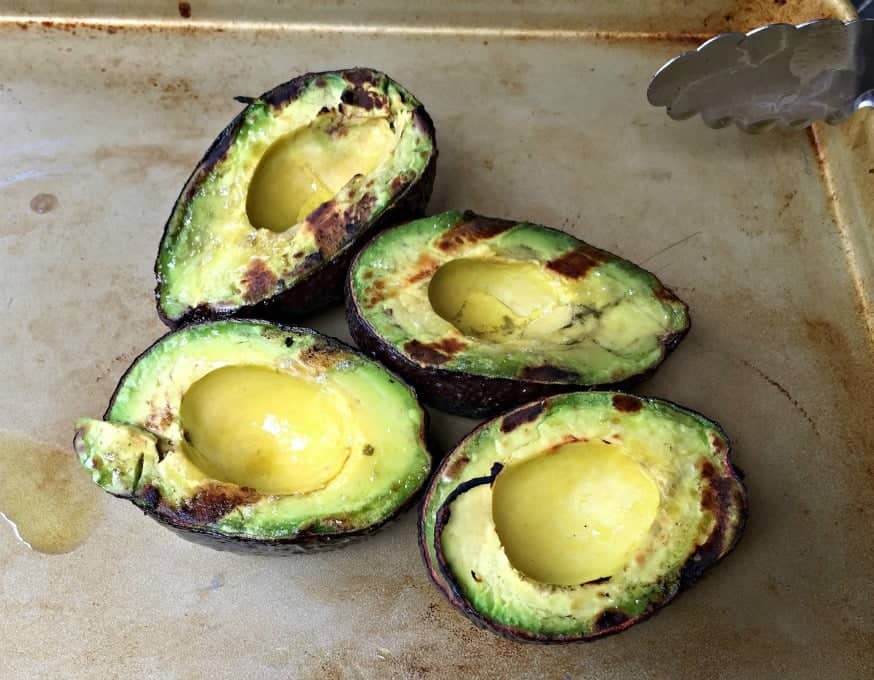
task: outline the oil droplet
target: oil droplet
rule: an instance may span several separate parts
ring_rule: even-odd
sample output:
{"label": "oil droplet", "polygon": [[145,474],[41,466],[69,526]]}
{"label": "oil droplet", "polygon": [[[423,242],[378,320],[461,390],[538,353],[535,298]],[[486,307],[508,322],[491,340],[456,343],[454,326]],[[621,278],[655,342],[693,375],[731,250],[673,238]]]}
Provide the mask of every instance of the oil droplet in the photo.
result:
{"label": "oil droplet", "polygon": [[80,466],[73,450],[64,450],[43,444],[17,434],[0,431],[0,513],[12,526],[18,538],[34,550],[42,553],[55,554],[70,552],[83,543],[90,534],[101,514],[103,494]]}
{"label": "oil droplet", "polygon": [[31,210],[39,214],[44,214],[50,212],[58,206],[58,200],[55,195],[47,193],[39,193],[31,199],[30,206]]}

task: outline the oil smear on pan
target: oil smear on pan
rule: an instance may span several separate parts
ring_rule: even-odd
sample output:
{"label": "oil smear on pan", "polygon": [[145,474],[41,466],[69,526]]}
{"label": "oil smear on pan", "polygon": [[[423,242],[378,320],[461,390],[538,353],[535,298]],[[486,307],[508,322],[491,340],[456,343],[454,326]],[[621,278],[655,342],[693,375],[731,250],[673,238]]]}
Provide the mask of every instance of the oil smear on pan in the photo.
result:
{"label": "oil smear on pan", "polygon": [[48,554],[70,553],[87,539],[100,517],[104,494],[91,481],[71,451],[59,449],[10,432],[0,431],[0,515],[8,521],[18,538],[35,551]]}

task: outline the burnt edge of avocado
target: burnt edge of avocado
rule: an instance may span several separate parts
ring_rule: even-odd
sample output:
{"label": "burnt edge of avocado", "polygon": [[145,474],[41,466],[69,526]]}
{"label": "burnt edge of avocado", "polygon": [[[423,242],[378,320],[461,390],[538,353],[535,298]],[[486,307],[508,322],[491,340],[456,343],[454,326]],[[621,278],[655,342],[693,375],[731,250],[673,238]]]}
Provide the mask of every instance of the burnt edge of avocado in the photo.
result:
{"label": "burnt edge of avocado", "polygon": [[[417,362],[383,339],[362,313],[353,293],[352,272],[357,268],[357,253],[349,266],[345,288],[346,320],[352,337],[359,349],[405,379],[408,384],[415,385],[419,397],[427,404],[453,414],[470,417],[492,417],[527,402],[558,394],[579,391],[610,390],[626,391],[652,376],[691,329],[692,321],[688,306],[659,281],[656,294],[684,306],[687,322],[685,328],[661,338],[661,354],[658,360],[646,370],[622,381],[589,385],[571,382],[578,375],[561,368],[547,365],[527,367],[519,378],[490,377],[440,368],[457,349],[412,340],[405,349],[419,352],[422,362]],[[466,210],[460,225],[473,219],[484,220],[488,226],[474,230],[479,238],[490,238],[507,230],[506,224],[516,226],[516,222],[482,217]],[[589,259],[602,252],[588,245],[585,250]],[[359,249],[359,254],[377,235]]]}
{"label": "burnt edge of avocado", "polygon": [[[700,413],[665,399],[657,399],[716,428],[721,445],[711,441],[719,455],[725,475],[721,480],[727,482],[732,479],[736,482],[739,521],[731,540],[727,542],[725,533],[728,507],[727,484],[722,485],[725,491],[716,490],[714,494],[702,490],[702,503],[706,496],[717,501],[711,509],[717,517],[717,524],[706,543],[693,549],[679,573],[678,582],[671,587],[663,587],[661,599],[652,599],[644,612],[632,617],[617,609],[605,609],[596,620],[596,631],[576,635],[550,635],[530,632],[520,628],[499,623],[480,614],[466,599],[446,560],[440,539],[451,514],[451,503],[464,493],[484,484],[492,484],[504,466],[500,463],[494,463],[488,476],[469,479],[453,489],[438,509],[435,518],[434,548],[437,564],[431,561],[425,529],[426,512],[439,480],[443,477],[455,451],[477,436],[496,419],[484,422],[467,434],[443,459],[434,472],[418,508],[417,535],[419,550],[430,579],[451,605],[458,610],[477,627],[515,642],[546,644],[565,644],[577,642],[589,642],[618,633],[653,616],[673,601],[675,597],[698,581],[712,565],[725,558],[737,545],[743,535],[749,508],[743,472],[731,460],[731,442],[719,424]],[[523,405],[502,416],[502,420],[538,406],[544,411],[551,406],[551,397],[539,402]],[[633,397],[642,403],[650,401],[647,397]]]}
{"label": "burnt edge of avocado", "polygon": [[[434,122],[422,103],[412,111],[412,121],[431,141],[433,149],[429,162],[416,180],[392,187],[402,189],[378,218],[372,222],[363,237],[353,238],[327,261],[320,258],[311,262],[312,271],[292,286],[260,302],[227,309],[205,304],[189,309],[177,320],[166,316],[160,306],[160,245],[153,269],[156,282],[154,293],[157,313],[162,322],[172,330],[197,322],[233,318],[256,319],[281,321],[300,318],[343,300],[344,277],[353,259],[371,237],[391,226],[422,217],[433,190],[439,153]],[[186,181],[175,202],[158,243],[163,243],[174,225],[178,208],[191,200],[214,167],[226,157],[244,122],[252,104],[261,101],[274,107],[282,106],[294,101],[311,81],[316,83],[326,75],[341,75],[358,91],[363,82],[385,82],[387,75],[371,69],[358,67],[352,69],[306,73],[278,86],[253,99],[218,135]]]}
{"label": "burnt edge of avocado", "polygon": [[[320,552],[335,549],[368,537],[396,519],[416,504],[423,492],[433,470],[435,444],[429,427],[430,415],[422,406],[415,389],[390,370],[383,366],[393,379],[411,391],[422,415],[419,437],[428,456],[429,471],[422,483],[394,513],[377,523],[361,529],[342,531],[343,517],[327,517],[291,537],[278,539],[264,539],[230,535],[211,530],[197,523],[191,504],[177,510],[162,504],[158,489],[148,485],[139,490],[135,496],[115,496],[129,501],[149,516],[187,540],[222,551],[244,554],[283,554]],[[231,323],[256,323],[283,333],[316,336],[331,348],[369,358],[339,339],[319,333],[313,329],[253,319],[227,319]],[[197,323],[188,323],[162,335],[141,352],[131,363],[118,380],[102,418],[107,421],[124,381],[139,361],[168,336]],[[230,506],[228,510],[255,502],[260,496],[252,490],[238,486],[240,503]],[[331,527],[341,530],[326,532],[325,527]],[[208,512],[203,507],[196,512]],[[286,337],[284,344],[290,346]],[[235,485],[228,485],[228,491]]]}

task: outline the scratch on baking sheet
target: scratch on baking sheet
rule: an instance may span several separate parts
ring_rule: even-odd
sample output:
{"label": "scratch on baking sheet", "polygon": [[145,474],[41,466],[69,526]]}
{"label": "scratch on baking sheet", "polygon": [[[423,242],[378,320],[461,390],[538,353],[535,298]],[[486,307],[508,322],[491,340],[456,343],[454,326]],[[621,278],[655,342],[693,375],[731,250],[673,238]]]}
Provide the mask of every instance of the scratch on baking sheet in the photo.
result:
{"label": "scratch on baking sheet", "polygon": [[820,438],[820,434],[816,425],[812,418],[799,402],[792,395],[788,390],[777,381],[768,375],[755,365],[745,359],[737,357],[732,357],[758,374],[763,379],[778,390],[796,409],[807,421],[811,426],[816,436]]}
{"label": "scratch on baking sheet", "polygon": [[686,236],[681,239],[670,244],[640,262],[640,264],[644,264],[669,251],[684,244],[702,233],[702,231],[697,231]]}
{"label": "scratch on baking sheet", "polygon": [[0,189],[27,180],[63,175],[72,168],[64,168],[60,170],[56,169],[48,171],[34,170],[25,171],[0,179]]}

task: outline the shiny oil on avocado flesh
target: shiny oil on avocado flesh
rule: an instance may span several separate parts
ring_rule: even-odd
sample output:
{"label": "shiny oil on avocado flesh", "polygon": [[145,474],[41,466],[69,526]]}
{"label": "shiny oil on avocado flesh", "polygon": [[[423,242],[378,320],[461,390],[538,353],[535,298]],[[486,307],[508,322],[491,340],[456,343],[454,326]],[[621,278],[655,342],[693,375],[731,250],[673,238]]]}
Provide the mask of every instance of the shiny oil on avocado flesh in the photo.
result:
{"label": "shiny oil on avocado flesh", "polygon": [[[286,311],[316,307],[318,301],[294,297],[293,291],[349,249],[359,237],[396,211],[419,216],[430,193],[436,151],[432,123],[420,103],[404,88],[384,74],[366,69],[309,74],[279,86],[251,102],[219,137],[190,178],[175,205],[162,239],[156,264],[158,310],[171,327],[191,318],[209,318],[238,313],[283,294]],[[318,291],[328,303],[330,291]]]}
{"label": "shiny oil on avocado flesh", "polygon": [[728,439],[717,425],[700,415],[664,401],[611,392],[561,394],[520,408],[479,427],[449,454],[433,478],[421,510],[419,529],[425,561],[432,578],[453,604],[480,625],[509,638],[547,642],[591,639],[624,629],[662,607],[736,545],[746,517],[746,492],[730,459]]}
{"label": "shiny oil on avocado flesh", "polygon": [[685,335],[690,324],[687,306],[650,273],[621,258],[591,246],[566,233],[538,225],[484,217],[469,213],[448,212],[395,227],[374,238],[353,262],[347,291],[351,332],[359,345],[415,384],[422,398],[437,407],[464,415],[490,415],[536,397],[574,388],[621,384],[652,372]]}
{"label": "shiny oil on avocado flesh", "polygon": [[431,460],[424,443],[424,414],[411,391],[383,368],[341,344],[306,330],[285,328],[264,322],[223,321],[187,327],[162,338],[137,360],[122,379],[104,420],[82,419],[78,424],[76,445],[81,464],[91,471],[94,481],[110,493],[128,499],[155,518],[189,537],[218,547],[249,552],[298,551],[336,545],[376,528],[409,503],[428,475]]}

